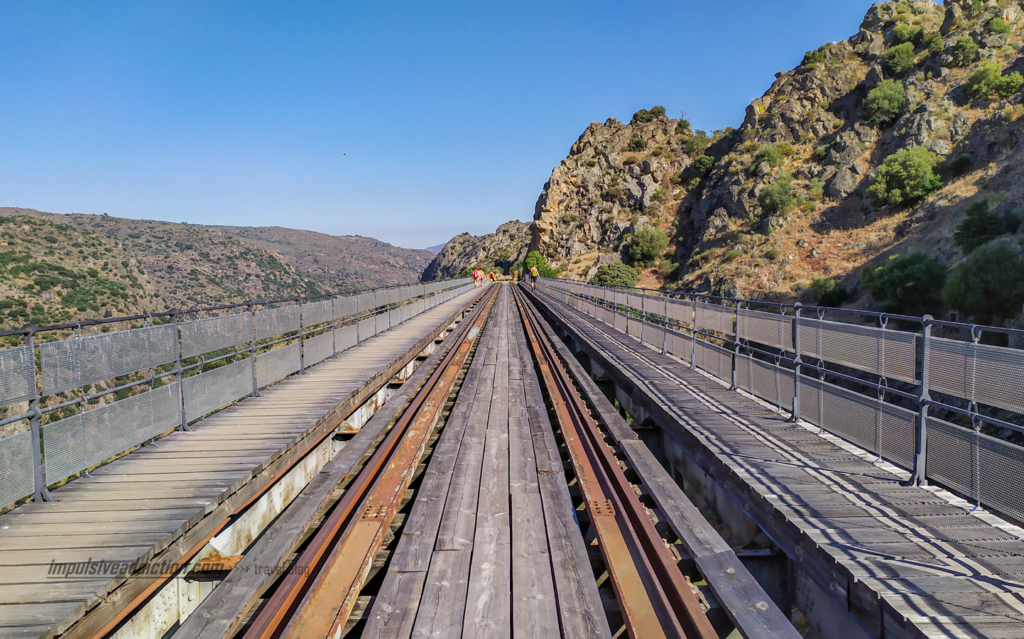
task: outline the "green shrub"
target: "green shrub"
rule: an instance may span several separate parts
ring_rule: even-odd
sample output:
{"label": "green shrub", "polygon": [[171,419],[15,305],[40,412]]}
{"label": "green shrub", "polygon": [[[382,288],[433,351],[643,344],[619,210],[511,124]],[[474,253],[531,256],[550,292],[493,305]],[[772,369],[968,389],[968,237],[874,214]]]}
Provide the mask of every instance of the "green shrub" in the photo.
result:
{"label": "green shrub", "polygon": [[1024,264],[1015,245],[1008,241],[995,241],[980,247],[969,255],[955,270],[943,292],[946,305],[982,324],[999,324],[1018,315],[1024,302]]}
{"label": "green shrub", "polygon": [[628,166],[634,164],[640,161],[636,155],[631,155],[627,157],[622,162],[624,166]]}
{"label": "green shrub", "polygon": [[1013,32],[1013,28],[1011,24],[1007,23],[1002,17],[994,17],[986,23],[986,30],[994,34],[1009,34]]}
{"label": "green shrub", "polygon": [[820,162],[824,161],[828,155],[830,148],[828,145],[822,145],[815,148],[814,152],[812,153],[812,157],[815,161]]}
{"label": "green shrub", "polygon": [[1018,71],[1003,75],[997,63],[989,61],[985,63],[978,69],[970,75],[966,85],[968,95],[973,99],[989,99],[997,97],[1007,98],[1020,91],[1024,79]]}
{"label": "green shrub", "polygon": [[781,250],[777,247],[771,247],[765,251],[764,255],[766,259],[774,261],[778,259],[781,255]]}
{"label": "green shrub", "polygon": [[711,143],[711,140],[704,131],[698,130],[686,140],[685,147],[688,154],[692,156],[702,155]]}
{"label": "green shrub", "polygon": [[646,226],[636,231],[633,236],[628,249],[629,255],[635,262],[650,265],[666,251],[668,244],[668,238],[664,233],[654,227]]}
{"label": "green shrub", "polygon": [[959,66],[967,66],[974,62],[978,51],[978,46],[970,36],[961,36],[954,45],[952,55],[955,64]]}
{"label": "green shrub", "polygon": [[793,202],[795,198],[792,192],[792,176],[788,173],[782,172],[775,180],[764,188],[758,197],[758,201],[761,207],[769,213],[779,213],[785,211]]}
{"label": "green shrub", "polygon": [[812,68],[818,64],[825,61],[826,58],[824,48],[824,46],[816,50],[806,52],[802,62],[802,66]]}
{"label": "green shrub", "polygon": [[675,130],[676,134],[682,135],[686,135],[690,133],[692,129],[691,123],[686,119],[681,119],[677,122]]}
{"label": "green shrub", "polygon": [[966,153],[962,153],[948,163],[948,168],[953,177],[960,177],[969,172],[972,166],[972,159],[970,155]]}
{"label": "green shrub", "polygon": [[824,187],[819,178],[812,178],[810,182],[810,196],[812,200],[818,201],[824,198]]}
{"label": "green shrub", "polygon": [[814,299],[819,306],[834,307],[840,306],[851,297],[848,290],[843,287],[836,287],[834,279],[815,277],[810,288]]}
{"label": "green shrub", "polygon": [[620,262],[616,262],[609,264],[600,266],[591,280],[592,283],[619,286],[624,286],[631,287],[636,285],[639,278],[636,270]]}
{"label": "green shrub", "polygon": [[924,48],[932,55],[940,55],[945,49],[945,42],[940,32],[932,32],[925,36],[922,43]]}
{"label": "green shrub", "polygon": [[778,150],[781,152],[784,157],[789,157],[793,156],[796,152],[795,147],[791,143],[787,142],[782,142],[777,145]]}
{"label": "green shrub", "polygon": [[1015,245],[1008,241],[997,241],[984,245],[973,252],[957,267],[944,291],[944,298],[947,305],[980,323],[998,325],[1018,315],[1024,302],[1024,264]]}
{"label": "green shrub", "polygon": [[714,164],[714,158],[707,155],[701,155],[693,160],[693,167],[698,171],[702,173],[706,173],[711,170]]}
{"label": "green shrub", "polygon": [[898,24],[894,30],[894,44],[912,43],[916,46],[922,43],[924,36],[923,28],[919,26],[914,26],[907,24]]}
{"label": "green shrub", "polygon": [[754,154],[752,167],[757,167],[763,162],[768,163],[773,168],[777,167],[781,162],[784,156],[778,146],[772,144],[768,144],[760,147],[758,151]]}
{"label": "green shrub", "polygon": [[890,124],[896,120],[907,104],[907,100],[902,82],[895,80],[884,80],[869,92],[863,104],[862,115],[867,122],[877,126],[882,126]]}
{"label": "green shrub", "polygon": [[882,204],[898,205],[923,198],[942,187],[942,183],[934,171],[940,160],[939,156],[923,147],[915,147],[899,151],[885,158],[868,190],[868,194]]}
{"label": "green shrub", "polygon": [[540,276],[545,277],[557,277],[558,271],[550,267],[547,262],[545,257],[537,251],[530,251],[523,261],[523,272],[528,274],[532,266],[537,266]]}
{"label": "green shrub", "polygon": [[884,265],[865,271],[862,275],[862,281],[874,299],[883,303],[886,311],[909,315],[920,315],[934,311],[941,305],[941,292],[947,276],[947,268],[919,250],[905,255],[894,256]]}
{"label": "green shrub", "polygon": [[641,109],[634,113],[630,122],[631,125],[650,122],[659,117],[663,117],[666,112],[665,108],[661,106],[654,106],[649,110],[645,109]]}
{"label": "green shrub", "polygon": [[633,136],[629,141],[626,147],[628,151],[637,152],[645,150],[647,146],[647,142],[642,138],[638,136]]}
{"label": "green shrub", "polygon": [[958,224],[954,233],[954,241],[966,255],[1004,234],[1016,232],[1021,222],[1017,216],[1011,215],[1000,217],[991,212],[987,198],[974,203],[967,207],[964,219]]}
{"label": "green shrub", "polygon": [[891,74],[899,77],[905,75],[914,68],[914,52],[915,48],[912,43],[907,42],[894,46],[884,54],[883,59],[886,67]]}

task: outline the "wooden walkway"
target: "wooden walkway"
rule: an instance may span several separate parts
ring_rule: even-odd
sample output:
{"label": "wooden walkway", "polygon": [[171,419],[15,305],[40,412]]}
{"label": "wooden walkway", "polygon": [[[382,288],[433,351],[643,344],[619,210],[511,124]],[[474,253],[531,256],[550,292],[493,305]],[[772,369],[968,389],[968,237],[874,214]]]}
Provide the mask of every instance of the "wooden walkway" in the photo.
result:
{"label": "wooden walkway", "polygon": [[[796,564],[800,566],[837,605],[859,621],[867,637],[983,637],[1007,639],[1024,637],[1024,542],[1020,530],[936,488],[902,487],[906,474],[871,463],[873,456],[807,425],[790,422],[765,406],[612,328],[546,295],[539,298],[595,362],[599,363],[685,453],[719,484]],[[836,636],[842,636],[842,618],[835,620]]]}
{"label": "wooden walkway", "polygon": [[[54,491],[55,503],[28,503],[0,516],[0,637],[45,637],[64,632],[88,610],[106,607],[99,619],[109,618],[120,606],[146,591],[152,580],[145,577],[49,576],[51,563],[100,561],[139,565],[152,561],[175,563],[217,531],[218,525],[310,450],[342,420],[418,354],[479,291],[472,291],[427,311],[308,370],[261,391],[261,397],[247,398],[193,426],[193,432],[176,432],[119,459]],[[118,588],[116,597],[106,596]]]}
{"label": "wooden walkway", "polygon": [[599,638],[611,636],[586,548],[576,520],[560,456],[516,308],[508,287],[503,286],[457,401],[432,454],[379,591],[368,614],[362,637],[442,637],[446,638],[547,637]]}

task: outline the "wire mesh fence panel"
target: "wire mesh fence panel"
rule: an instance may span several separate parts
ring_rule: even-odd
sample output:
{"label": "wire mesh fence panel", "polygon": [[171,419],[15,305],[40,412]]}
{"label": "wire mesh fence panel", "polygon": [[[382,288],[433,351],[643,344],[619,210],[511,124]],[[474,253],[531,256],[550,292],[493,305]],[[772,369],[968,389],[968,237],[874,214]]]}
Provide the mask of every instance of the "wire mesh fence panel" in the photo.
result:
{"label": "wire mesh fence panel", "polygon": [[634,310],[638,312],[638,313],[642,311],[643,307],[643,299],[642,295],[631,292],[627,294],[627,304],[629,308]]}
{"label": "wire mesh fence panel", "polygon": [[388,295],[388,303],[393,305],[399,303],[401,300],[400,290],[396,289],[388,289],[387,293]]}
{"label": "wire mesh fence panel", "polygon": [[177,335],[173,325],[169,324],[45,343],[39,345],[42,375],[42,393],[49,394],[64,391],[172,362],[177,359],[178,346]]}
{"label": "wire mesh fence panel", "polygon": [[623,306],[627,305],[627,294],[625,291],[617,290],[614,293],[614,303]]}
{"label": "wire mesh fence panel", "polygon": [[794,396],[794,376],[793,371],[753,357],[748,355],[736,354],[736,362],[737,386],[782,409],[791,410]]}
{"label": "wire mesh fence panel", "polygon": [[912,467],[916,413],[850,390],[833,385],[818,379],[800,376],[800,417],[832,433],[904,467]]}
{"label": "wire mesh fence panel", "polygon": [[190,422],[231,403],[252,392],[252,359],[248,358],[181,380],[186,413],[186,420]]}
{"label": "wire mesh fence panel", "polygon": [[696,302],[696,317],[697,325],[705,330],[713,331],[725,335],[730,335],[734,334],[733,323],[733,309],[729,307],[703,302]]}
{"label": "wire mesh fence panel", "polygon": [[669,331],[667,343],[668,347],[667,349],[669,353],[687,362],[690,362],[692,347],[692,338],[673,331]]}
{"label": "wire mesh fence panel", "polygon": [[665,337],[665,329],[661,326],[649,323],[646,323],[643,328],[643,341],[651,345],[660,350],[664,347]]}
{"label": "wire mesh fence panel", "polygon": [[749,341],[774,347],[786,351],[793,352],[792,331],[792,318],[782,314],[765,312],[741,308],[737,312],[737,324],[738,336]]}
{"label": "wire mesh fence panel", "polygon": [[375,319],[371,316],[358,322],[358,332],[359,340],[363,341],[371,337],[375,334]]}
{"label": "wire mesh fence panel", "polygon": [[357,326],[354,324],[341,327],[334,330],[335,340],[335,348],[336,352],[341,352],[356,345],[358,342]]}
{"label": "wire mesh fence panel", "polygon": [[260,354],[256,356],[256,369],[257,387],[262,388],[298,371],[300,367],[300,346],[297,342]]}
{"label": "wire mesh fence panel", "polygon": [[1024,519],[1024,475],[1020,472],[1024,464],[1024,449],[1017,445],[939,420],[928,419],[928,476],[952,488],[972,501],[979,501],[983,504],[1019,520]]}
{"label": "wire mesh fence panel", "polygon": [[814,358],[874,373],[886,378],[912,382],[917,381],[916,351],[917,335],[914,333],[807,318],[798,318],[798,329],[801,355],[805,361]]}
{"label": "wire mesh fence panel", "polygon": [[53,484],[123,452],[178,426],[180,422],[179,405],[179,383],[176,382],[41,426],[45,447],[45,462],[47,482]]}
{"label": "wire mesh fence panel", "polygon": [[931,389],[980,403],[1024,414],[1024,350],[936,338],[929,338],[929,385]]}
{"label": "wire mesh fence panel", "polygon": [[333,313],[336,320],[348,317],[357,313],[357,298],[353,296],[335,298],[333,301]]}
{"label": "wire mesh fence panel", "polygon": [[255,312],[255,333],[257,341],[280,335],[297,331],[300,327],[300,306],[287,306]]}
{"label": "wire mesh fence panel", "polygon": [[697,339],[694,360],[696,366],[726,382],[731,383],[732,371],[732,352],[699,339]]}
{"label": "wire mesh fence panel", "polygon": [[627,316],[621,313],[615,312],[613,320],[613,327],[621,332],[625,333],[628,325]]}
{"label": "wire mesh fence panel", "polygon": [[302,346],[303,352],[303,362],[304,366],[309,367],[326,359],[334,355],[334,339],[331,330],[319,335],[304,339]]}
{"label": "wire mesh fence panel", "polygon": [[389,323],[389,327],[395,327],[402,323],[401,309],[393,309],[388,313]]}
{"label": "wire mesh fence panel", "polygon": [[333,301],[329,299],[321,301],[303,304],[301,307],[302,319],[302,324],[305,328],[332,321],[333,317]]}
{"label": "wire mesh fence panel", "polygon": [[[35,364],[32,350],[26,346],[10,348],[0,350],[0,406],[7,406],[27,401],[34,397],[35,385]],[[2,501],[2,494],[0,494],[0,501]]]}
{"label": "wire mesh fence panel", "polygon": [[632,336],[639,338],[641,336],[642,326],[642,322],[637,318],[631,316],[627,316],[627,333]]}
{"label": "wire mesh fence panel", "polygon": [[4,507],[18,500],[33,494],[34,490],[34,475],[30,432],[23,432],[0,439],[0,466],[3,470],[0,474],[0,507]]}
{"label": "wire mesh fence panel", "polygon": [[692,326],[693,322],[693,307],[692,302],[674,299],[669,299],[667,311],[670,319],[678,323],[688,326]]}
{"label": "wire mesh fence panel", "polygon": [[376,299],[374,293],[365,293],[359,295],[357,298],[357,312],[361,314],[374,308]]}
{"label": "wire mesh fence panel", "polygon": [[375,296],[374,307],[377,308],[384,307],[388,306],[390,297],[388,290],[380,290],[375,292]]}
{"label": "wire mesh fence panel", "polygon": [[202,354],[249,343],[253,335],[252,313],[244,312],[180,323],[179,327],[181,338],[182,358],[194,357]]}

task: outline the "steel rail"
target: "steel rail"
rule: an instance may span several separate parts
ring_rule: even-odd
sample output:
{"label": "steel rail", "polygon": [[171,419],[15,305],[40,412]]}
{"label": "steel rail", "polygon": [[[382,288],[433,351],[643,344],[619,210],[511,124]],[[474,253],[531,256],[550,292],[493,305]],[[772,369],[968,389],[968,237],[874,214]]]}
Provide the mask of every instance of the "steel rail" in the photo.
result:
{"label": "steel rail", "polygon": [[626,477],[553,347],[540,329],[539,320],[522,300],[521,293],[516,291],[516,300],[531,348],[534,354],[572,461],[589,514],[630,636],[636,638],[660,637],[713,639],[718,636],[700,607],[700,602],[679,570],[673,557]]}
{"label": "steel rail", "polygon": [[[311,637],[325,636],[338,624],[343,625],[355,602],[365,571],[393,518],[405,489],[419,458],[431,428],[420,428],[418,440],[414,431],[427,421],[432,426],[450,392],[452,383],[464,364],[480,326],[493,305],[497,286],[477,307],[459,338],[436,368],[322,524],[307,547],[294,562],[292,568],[243,635],[244,639],[270,639],[285,636]],[[318,603],[329,602],[334,599],[330,616],[307,606],[310,599]],[[387,503],[375,503],[373,498],[382,498],[389,488],[395,493]],[[358,525],[376,518],[380,520],[375,527]],[[347,576],[348,587],[336,590]]]}

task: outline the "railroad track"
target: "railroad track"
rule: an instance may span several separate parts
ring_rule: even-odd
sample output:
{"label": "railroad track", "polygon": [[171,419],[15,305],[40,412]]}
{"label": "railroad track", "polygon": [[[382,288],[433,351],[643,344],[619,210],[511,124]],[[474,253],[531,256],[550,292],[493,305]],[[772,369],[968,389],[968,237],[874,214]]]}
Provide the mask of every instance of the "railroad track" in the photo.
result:
{"label": "railroad track", "polygon": [[516,300],[533,354],[572,461],[588,514],[595,529],[600,549],[609,573],[626,627],[631,637],[703,638],[710,639],[718,636],[702,610],[699,599],[676,565],[676,561],[605,441],[600,428],[595,422],[552,345],[540,327],[538,319],[516,290]]}
{"label": "railroad track", "polygon": [[463,330],[446,355],[413,399],[294,562],[292,567],[241,634],[244,639],[267,639],[279,637],[335,637],[341,635],[379,550],[390,534],[390,528],[455,382],[467,362],[475,339],[483,325],[494,302],[496,286],[467,320],[468,329]]}
{"label": "railroad track", "polygon": [[[412,505],[420,501],[420,482],[456,402],[464,401],[459,393],[464,376],[482,368],[471,363],[495,303],[501,311],[498,325],[487,328],[492,349],[519,323],[519,349],[525,365],[537,371],[532,402],[550,415],[554,438],[563,442],[559,453],[566,470],[565,481],[574,503],[576,524],[565,518],[584,540],[590,565],[572,574],[602,592],[596,612],[603,606],[607,622],[595,624],[600,636],[629,636],[635,638],[709,639],[720,636],[707,615],[708,605],[680,570],[679,541],[640,500],[645,488],[634,480],[639,474],[617,455],[608,433],[607,406],[591,410],[597,389],[579,378],[582,372],[546,326],[537,311],[513,285],[509,301],[503,286],[492,286],[460,325],[447,350],[438,353],[434,369],[426,368],[391,412],[381,413],[380,424],[390,423],[347,473],[352,482],[337,484],[331,499],[307,521],[303,539],[283,562],[288,569],[239,616],[221,602],[196,617],[219,611],[224,621],[191,619],[177,636],[247,639],[326,637],[357,637],[373,626],[372,636],[409,637],[412,620],[401,629],[382,625],[370,612],[380,610],[379,591]],[[511,619],[495,611],[498,636],[509,636]],[[767,636],[748,631],[738,617],[730,613],[744,637]],[[579,637],[556,624],[552,636]],[[417,617],[417,601],[410,603],[411,619]],[[546,544],[541,523],[541,536],[530,543]]]}

